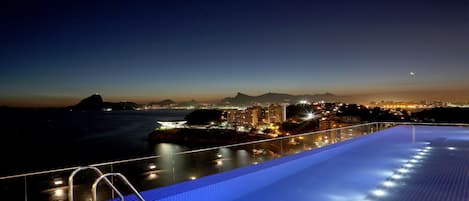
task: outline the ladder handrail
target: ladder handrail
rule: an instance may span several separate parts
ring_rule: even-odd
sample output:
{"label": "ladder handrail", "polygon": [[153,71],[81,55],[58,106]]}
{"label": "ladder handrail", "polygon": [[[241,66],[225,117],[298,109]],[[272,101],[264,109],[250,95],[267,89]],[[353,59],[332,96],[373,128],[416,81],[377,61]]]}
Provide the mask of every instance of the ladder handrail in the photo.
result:
{"label": "ladder handrail", "polygon": [[[125,176],[120,173],[105,173],[107,174],[102,175],[98,178],[95,181],[92,186],[92,201],[97,201],[97,186],[102,179],[107,179],[108,176],[116,176],[120,178],[135,194],[141,201],[146,201],[134,187],[127,179]],[[124,199],[121,200],[124,201]]]}
{"label": "ladder handrail", "polygon": [[[100,176],[104,175],[98,168],[91,166],[84,166],[78,168],[71,173],[69,177],[69,190],[68,194],[69,198],[68,200],[70,201],[74,201],[74,188],[73,179],[75,175],[79,172],[83,170],[89,169],[94,170],[95,173]],[[124,197],[112,183],[106,178],[105,177],[105,182],[118,194],[122,201],[124,201]]]}

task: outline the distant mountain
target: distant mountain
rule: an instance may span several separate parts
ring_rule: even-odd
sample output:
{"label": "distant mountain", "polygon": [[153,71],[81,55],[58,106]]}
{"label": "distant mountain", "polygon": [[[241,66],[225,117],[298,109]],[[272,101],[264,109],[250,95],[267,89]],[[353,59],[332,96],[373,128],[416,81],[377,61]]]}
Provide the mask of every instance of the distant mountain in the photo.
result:
{"label": "distant mountain", "polygon": [[311,95],[307,94],[303,95],[293,95],[281,93],[268,93],[257,96],[251,96],[238,92],[235,97],[228,97],[221,100],[221,104],[240,105],[249,105],[257,103],[259,104],[276,103],[296,103],[302,100],[313,101],[311,102],[320,101],[341,101],[346,97],[341,97],[330,93],[318,94]]}
{"label": "distant mountain", "polygon": [[255,97],[244,94],[240,92],[239,91],[235,97],[227,97],[221,100],[221,104],[236,105],[241,105],[251,103],[254,98]]}
{"label": "distant mountain", "polygon": [[151,102],[147,105],[152,106],[156,106],[165,107],[172,106],[176,104],[176,102],[170,99],[166,99],[158,102]]}
{"label": "distant mountain", "polygon": [[82,100],[77,104],[75,106],[71,106],[73,110],[86,111],[92,111],[101,110],[104,108],[104,104],[103,100],[101,96],[97,94],[94,94]]}
{"label": "distant mountain", "polygon": [[110,102],[104,102],[104,109],[109,109],[109,108],[113,110],[134,110],[140,107],[137,103],[126,101],[128,102],[116,102],[118,103]]}
{"label": "distant mountain", "polygon": [[82,100],[77,104],[73,106],[69,106],[68,109],[79,111],[99,111],[107,109],[118,110],[133,110],[139,107],[140,106],[136,103],[130,102],[104,102],[102,97],[98,94],[94,94]]}
{"label": "distant mountain", "polygon": [[192,106],[196,107],[200,105],[201,104],[197,101],[193,99],[192,100],[184,102],[181,102],[177,104],[177,106],[184,107]]}

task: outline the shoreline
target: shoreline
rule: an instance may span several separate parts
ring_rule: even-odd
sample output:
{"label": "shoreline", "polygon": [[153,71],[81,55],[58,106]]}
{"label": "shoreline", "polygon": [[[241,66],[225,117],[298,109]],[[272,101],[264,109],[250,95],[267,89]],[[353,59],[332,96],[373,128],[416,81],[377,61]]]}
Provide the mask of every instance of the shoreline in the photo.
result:
{"label": "shoreline", "polygon": [[163,142],[174,143],[184,145],[197,145],[201,146],[214,145],[226,145],[239,143],[260,140],[269,139],[273,138],[267,135],[255,134],[244,132],[239,132],[235,130],[231,129],[202,129],[180,128],[175,129],[163,130],[155,130],[148,135],[148,139],[153,142]]}

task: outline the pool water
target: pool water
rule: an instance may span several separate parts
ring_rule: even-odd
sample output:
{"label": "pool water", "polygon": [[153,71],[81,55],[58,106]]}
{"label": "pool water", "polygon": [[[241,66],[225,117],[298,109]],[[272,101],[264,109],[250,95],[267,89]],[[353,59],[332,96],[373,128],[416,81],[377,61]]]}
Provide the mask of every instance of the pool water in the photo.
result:
{"label": "pool water", "polygon": [[[142,192],[146,200],[182,201],[186,200],[249,201],[253,200],[286,201],[296,200],[327,201],[404,200],[421,201],[440,200],[469,200],[469,128],[465,127],[435,126],[410,126],[399,126],[347,141],[261,163],[190,181]],[[132,195],[128,200],[134,200]]]}

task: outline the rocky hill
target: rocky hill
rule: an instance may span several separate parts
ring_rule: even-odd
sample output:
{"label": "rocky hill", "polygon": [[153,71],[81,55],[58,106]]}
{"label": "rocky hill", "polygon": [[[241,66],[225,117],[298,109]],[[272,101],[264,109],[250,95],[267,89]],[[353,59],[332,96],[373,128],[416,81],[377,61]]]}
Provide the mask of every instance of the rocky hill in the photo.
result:
{"label": "rocky hill", "polygon": [[67,109],[78,111],[99,111],[107,109],[118,110],[134,110],[140,106],[136,103],[130,102],[104,102],[102,97],[98,94],[94,94],[82,100],[77,104],[72,106],[69,106]]}

